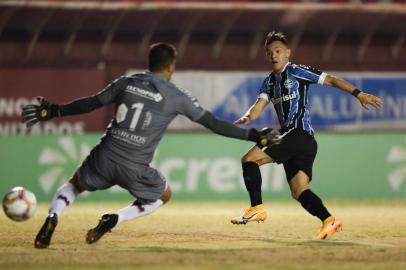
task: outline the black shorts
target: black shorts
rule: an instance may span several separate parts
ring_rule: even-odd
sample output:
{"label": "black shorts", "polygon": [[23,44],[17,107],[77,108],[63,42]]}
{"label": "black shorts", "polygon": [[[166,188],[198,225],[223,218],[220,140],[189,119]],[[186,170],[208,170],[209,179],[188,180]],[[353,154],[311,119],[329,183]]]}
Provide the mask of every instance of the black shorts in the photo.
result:
{"label": "black shorts", "polygon": [[301,170],[307,174],[310,181],[312,178],[312,171],[313,163],[317,153],[317,143],[313,135],[311,135],[305,131],[297,129],[294,129],[285,135],[281,143],[277,145],[273,145],[269,147],[260,147],[263,151],[272,158],[274,162],[283,164],[288,182]]}

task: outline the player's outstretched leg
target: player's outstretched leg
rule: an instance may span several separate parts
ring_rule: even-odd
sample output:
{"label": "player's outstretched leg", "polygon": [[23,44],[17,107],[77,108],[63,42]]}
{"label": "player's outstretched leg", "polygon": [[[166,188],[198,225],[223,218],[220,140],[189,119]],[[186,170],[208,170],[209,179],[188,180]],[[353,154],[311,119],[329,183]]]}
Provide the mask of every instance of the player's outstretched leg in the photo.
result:
{"label": "player's outstretched leg", "polygon": [[57,214],[53,213],[48,216],[45,221],[43,225],[37,235],[35,239],[34,246],[39,249],[46,248],[50,245],[53,233],[58,223],[58,218]]}
{"label": "player's outstretched leg", "polygon": [[260,203],[260,205],[253,206],[245,210],[242,216],[236,217],[231,219],[231,223],[234,224],[245,224],[252,221],[263,222],[267,219],[268,215],[264,205]]}
{"label": "player's outstretched leg", "polygon": [[113,228],[117,225],[118,221],[118,214],[103,214],[99,221],[98,225],[87,232],[86,239],[86,243],[91,244],[97,242],[105,233],[110,232],[112,228]]}

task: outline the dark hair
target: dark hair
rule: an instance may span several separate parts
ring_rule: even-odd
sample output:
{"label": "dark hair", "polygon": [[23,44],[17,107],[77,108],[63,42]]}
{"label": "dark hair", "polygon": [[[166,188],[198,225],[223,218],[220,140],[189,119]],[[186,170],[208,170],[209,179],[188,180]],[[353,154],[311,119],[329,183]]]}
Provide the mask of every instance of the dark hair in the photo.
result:
{"label": "dark hair", "polygon": [[176,49],[173,45],[166,43],[156,43],[150,46],[149,55],[149,69],[151,72],[155,72],[160,71],[166,68],[166,67],[174,62],[176,58]]}
{"label": "dark hair", "polygon": [[272,31],[268,33],[265,40],[265,47],[269,45],[270,44],[275,41],[279,41],[283,43],[284,45],[288,46],[288,42],[286,36],[281,32]]}

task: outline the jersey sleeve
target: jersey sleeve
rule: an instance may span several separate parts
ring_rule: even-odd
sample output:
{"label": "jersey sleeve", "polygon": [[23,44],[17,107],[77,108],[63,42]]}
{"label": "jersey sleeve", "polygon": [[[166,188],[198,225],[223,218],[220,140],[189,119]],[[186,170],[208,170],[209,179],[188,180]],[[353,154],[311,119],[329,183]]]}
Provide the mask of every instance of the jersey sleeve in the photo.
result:
{"label": "jersey sleeve", "polygon": [[308,66],[302,65],[295,65],[293,69],[293,76],[298,77],[296,78],[302,79],[309,82],[310,83],[317,83],[322,85],[327,75],[328,74],[319,70]]}
{"label": "jersey sleeve", "polygon": [[118,78],[108,85],[102,90],[98,93],[97,92],[96,96],[100,102],[104,105],[104,104],[108,104],[113,102],[118,94],[125,89],[127,78],[128,77],[123,76],[119,78]]}
{"label": "jersey sleeve", "polygon": [[270,101],[272,97],[271,98],[270,83],[271,76],[268,76],[268,77],[264,79],[259,90],[259,93],[258,98],[260,98],[264,99],[268,102]]}
{"label": "jersey sleeve", "polygon": [[189,92],[188,91],[177,88],[177,100],[178,100],[176,109],[177,113],[184,115],[190,119],[190,120],[194,121],[198,119],[204,114],[204,110],[201,106],[196,98]]}

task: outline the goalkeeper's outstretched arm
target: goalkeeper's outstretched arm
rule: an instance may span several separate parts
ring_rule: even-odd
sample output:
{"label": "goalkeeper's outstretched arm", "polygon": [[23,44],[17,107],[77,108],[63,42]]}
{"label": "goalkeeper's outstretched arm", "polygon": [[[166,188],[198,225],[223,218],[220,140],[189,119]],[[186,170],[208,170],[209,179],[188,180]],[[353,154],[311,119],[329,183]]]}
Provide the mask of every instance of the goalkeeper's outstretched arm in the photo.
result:
{"label": "goalkeeper's outstretched arm", "polygon": [[240,139],[245,140],[249,140],[257,142],[259,141],[259,136],[257,131],[253,129],[247,130],[249,129],[240,128],[226,121],[216,118],[213,114],[208,111],[204,111],[203,115],[199,118],[194,121],[204,126],[214,132],[214,133],[228,137]]}
{"label": "goalkeeper's outstretched arm", "polygon": [[89,96],[91,97],[86,97],[78,99],[67,104],[62,105],[58,105],[59,109],[59,116],[62,116],[80,114],[87,113],[92,111],[103,106],[103,105],[97,97],[98,96]]}
{"label": "goalkeeper's outstretched arm", "polygon": [[101,91],[95,95],[78,99],[67,104],[61,105],[49,103],[45,98],[37,96],[38,104],[30,104],[22,107],[22,121],[29,127],[40,121],[46,121],[56,117],[60,117],[69,115],[84,114],[92,111],[114,101],[116,96],[124,89],[128,81],[128,77],[122,76],[111,83]]}
{"label": "goalkeeper's outstretched arm", "polygon": [[197,122],[214,132],[214,133],[228,137],[240,139],[245,140],[252,141],[264,146],[274,143],[280,143],[279,134],[275,129],[273,133],[271,129],[266,129],[259,131],[253,128],[249,129],[240,128],[229,122],[216,118],[211,112],[205,111],[203,115],[199,119],[195,120]]}
{"label": "goalkeeper's outstretched arm", "polygon": [[47,121],[55,117],[60,117],[70,115],[81,114],[89,112],[103,106],[103,105],[97,96],[91,96],[78,99],[67,104],[61,105],[49,103],[45,98],[41,97],[37,97],[38,104],[29,104],[22,107],[22,121],[29,127],[40,121]]}

